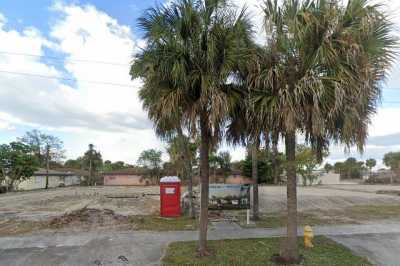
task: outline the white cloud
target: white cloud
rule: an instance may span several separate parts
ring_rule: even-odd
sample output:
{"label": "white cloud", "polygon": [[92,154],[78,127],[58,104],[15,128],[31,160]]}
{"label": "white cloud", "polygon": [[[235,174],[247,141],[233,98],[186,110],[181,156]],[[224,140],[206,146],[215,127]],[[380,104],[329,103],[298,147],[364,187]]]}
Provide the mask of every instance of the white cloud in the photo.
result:
{"label": "white cloud", "polygon": [[262,9],[263,1],[255,0],[232,0],[235,5],[239,8],[246,8],[246,10],[254,26],[254,36],[257,43],[261,44],[265,43],[266,38],[266,34],[263,25],[263,13]]}
{"label": "white cloud", "polygon": [[[65,56],[65,62],[62,69],[52,66],[39,58],[13,55],[0,54],[0,70],[39,74],[49,76],[67,76],[76,79],[76,83],[67,85],[57,80],[0,73],[0,130],[8,130],[23,126],[35,127],[66,135],[65,142],[69,157],[77,156],[87,149],[87,143],[95,143],[106,159],[134,162],[143,149],[163,147],[155,136],[137,95],[137,91],[141,84],[138,80],[130,81],[128,65],[135,50],[146,45],[144,41],[136,37],[128,26],[119,24],[117,20],[92,6],[66,5],[59,1],[51,9],[59,15],[52,25],[48,36],[33,27],[28,27],[21,31],[4,29],[7,20],[0,12],[0,51],[44,55],[46,48]],[[386,152],[400,147],[386,144],[388,140],[396,138],[396,134],[400,132],[400,124],[396,122],[400,114],[400,108],[381,108],[373,119],[370,131],[370,138],[363,158],[372,157],[379,159]],[[255,36],[258,43],[263,43],[265,38],[261,6],[263,1],[253,0],[233,0],[238,7],[246,6],[255,27]],[[330,160],[334,161],[346,158],[342,147],[332,146]],[[238,160],[245,157],[244,148],[233,148],[225,146],[221,148],[231,150],[233,159]],[[398,70],[394,70],[392,76],[388,81],[388,87],[399,87],[400,81],[396,80]],[[88,83],[88,80],[132,85],[130,87],[122,87]],[[79,59],[112,62],[126,64],[126,66],[73,61]],[[392,14],[399,11],[400,0],[390,4]],[[399,26],[399,16],[393,16]],[[353,150],[351,155],[358,155]]]}
{"label": "white cloud", "polygon": [[369,135],[372,137],[377,136],[381,136],[394,134],[400,132],[400,123],[397,123],[398,120],[400,116],[400,108],[396,107],[392,107],[394,108],[380,108],[375,116],[373,117],[371,125],[369,129]]}
{"label": "white cloud", "polygon": [[[75,157],[87,148],[88,143],[97,144],[104,157],[113,160],[135,161],[142,149],[157,147],[159,143],[151,129],[151,123],[142,109],[137,93],[141,84],[139,80],[131,81],[129,74],[129,63],[136,48],[136,41],[129,27],[121,25],[113,18],[91,6],[64,5],[59,3],[52,9],[60,15],[50,32],[51,41],[43,36],[37,29],[28,27],[21,32],[4,30],[2,22],[6,19],[0,18],[0,50],[28,54],[43,55],[46,48],[65,55],[64,69],[68,72],[66,76],[63,70],[44,63],[40,58],[5,54],[0,54],[0,70],[62,77],[67,76],[76,79],[76,84],[67,85],[58,80],[0,73],[0,129],[10,128],[16,125],[36,127],[56,132],[68,132],[76,138],[66,138],[65,144],[68,151],[68,156]],[[76,59],[121,63],[125,66],[75,61]],[[88,80],[131,85],[128,87],[89,83]]]}
{"label": "white cloud", "polygon": [[0,118],[0,130],[14,130],[15,128],[15,126],[11,125],[12,124],[7,121],[1,120]]}

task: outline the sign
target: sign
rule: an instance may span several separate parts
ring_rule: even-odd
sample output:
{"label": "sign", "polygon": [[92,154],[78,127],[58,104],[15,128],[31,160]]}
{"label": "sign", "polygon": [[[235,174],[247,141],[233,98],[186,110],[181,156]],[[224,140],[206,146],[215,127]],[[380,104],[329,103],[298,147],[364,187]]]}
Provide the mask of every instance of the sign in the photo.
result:
{"label": "sign", "polygon": [[166,187],[165,190],[165,194],[175,194],[175,188],[173,187]]}
{"label": "sign", "polygon": [[246,209],[250,209],[250,184],[209,184],[209,209],[214,210],[224,210]]}

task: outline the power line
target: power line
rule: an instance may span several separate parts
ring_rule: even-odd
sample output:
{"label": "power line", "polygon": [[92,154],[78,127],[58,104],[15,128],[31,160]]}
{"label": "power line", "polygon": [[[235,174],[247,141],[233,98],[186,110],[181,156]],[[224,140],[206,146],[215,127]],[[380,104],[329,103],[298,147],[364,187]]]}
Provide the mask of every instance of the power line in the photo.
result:
{"label": "power line", "polygon": [[[66,81],[70,81],[77,82],[78,80],[78,79],[74,78],[59,77],[55,76],[50,76],[38,74],[30,73],[16,72],[12,71],[0,70],[0,73],[15,75],[19,75],[26,76],[44,78],[49,79],[53,79]],[[79,79],[79,80],[79,82],[83,82],[90,83],[106,85],[123,87],[127,87],[131,88],[132,86],[133,85],[109,82],[101,81],[85,80]],[[400,101],[387,101],[383,100],[382,103],[389,104],[400,104]],[[394,89],[388,89],[391,90],[396,90]]]}
{"label": "power line", "polygon": [[0,54],[6,54],[11,55],[24,56],[40,58],[46,58],[57,61],[61,61],[78,62],[83,63],[81,62],[88,63],[103,64],[110,65],[119,66],[123,66],[125,67],[130,65],[128,64],[121,63],[115,62],[99,61],[95,60],[79,59],[68,59],[57,57],[51,56],[37,55],[24,53],[12,52],[4,51],[0,51]]}
{"label": "power line", "polygon": [[[49,79],[53,79],[60,80],[77,82],[78,80],[78,79],[74,78],[69,78],[53,76],[49,76],[38,74],[29,73],[17,72],[10,71],[0,70],[0,73],[2,73],[14,75],[18,75],[43,78]],[[132,85],[126,84],[122,84],[110,82],[97,81],[87,80],[83,80],[79,79],[79,80],[79,82],[83,82],[90,83],[106,85],[123,87],[127,87],[132,88]]]}

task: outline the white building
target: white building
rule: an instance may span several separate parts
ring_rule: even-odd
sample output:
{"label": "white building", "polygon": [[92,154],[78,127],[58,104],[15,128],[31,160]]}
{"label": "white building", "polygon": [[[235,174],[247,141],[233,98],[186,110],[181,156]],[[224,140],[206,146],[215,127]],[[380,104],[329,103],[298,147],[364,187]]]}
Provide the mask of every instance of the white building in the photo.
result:
{"label": "white building", "polygon": [[[48,177],[49,184],[49,188],[71,186],[76,185],[80,185],[81,181],[84,177],[84,173],[80,173],[83,171],[65,170],[56,171],[54,170],[49,170],[49,179]],[[33,176],[23,181],[16,185],[16,190],[25,190],[44,189],[46,185],[46,169],[40,169],[35,172]]]}

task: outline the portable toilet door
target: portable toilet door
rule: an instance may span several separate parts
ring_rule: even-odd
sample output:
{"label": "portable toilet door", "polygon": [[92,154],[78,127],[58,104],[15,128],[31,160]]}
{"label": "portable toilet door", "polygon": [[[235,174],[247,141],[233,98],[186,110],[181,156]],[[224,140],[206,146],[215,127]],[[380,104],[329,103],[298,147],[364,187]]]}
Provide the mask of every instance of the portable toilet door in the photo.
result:
{"label": "portable toilet door", "polygon": [[168,176],[160,179],[160,215],[163,217],[177,217],[181,215],[180,196],[181,193],[180,188],[181,183],[179,178],[175,176]]}

